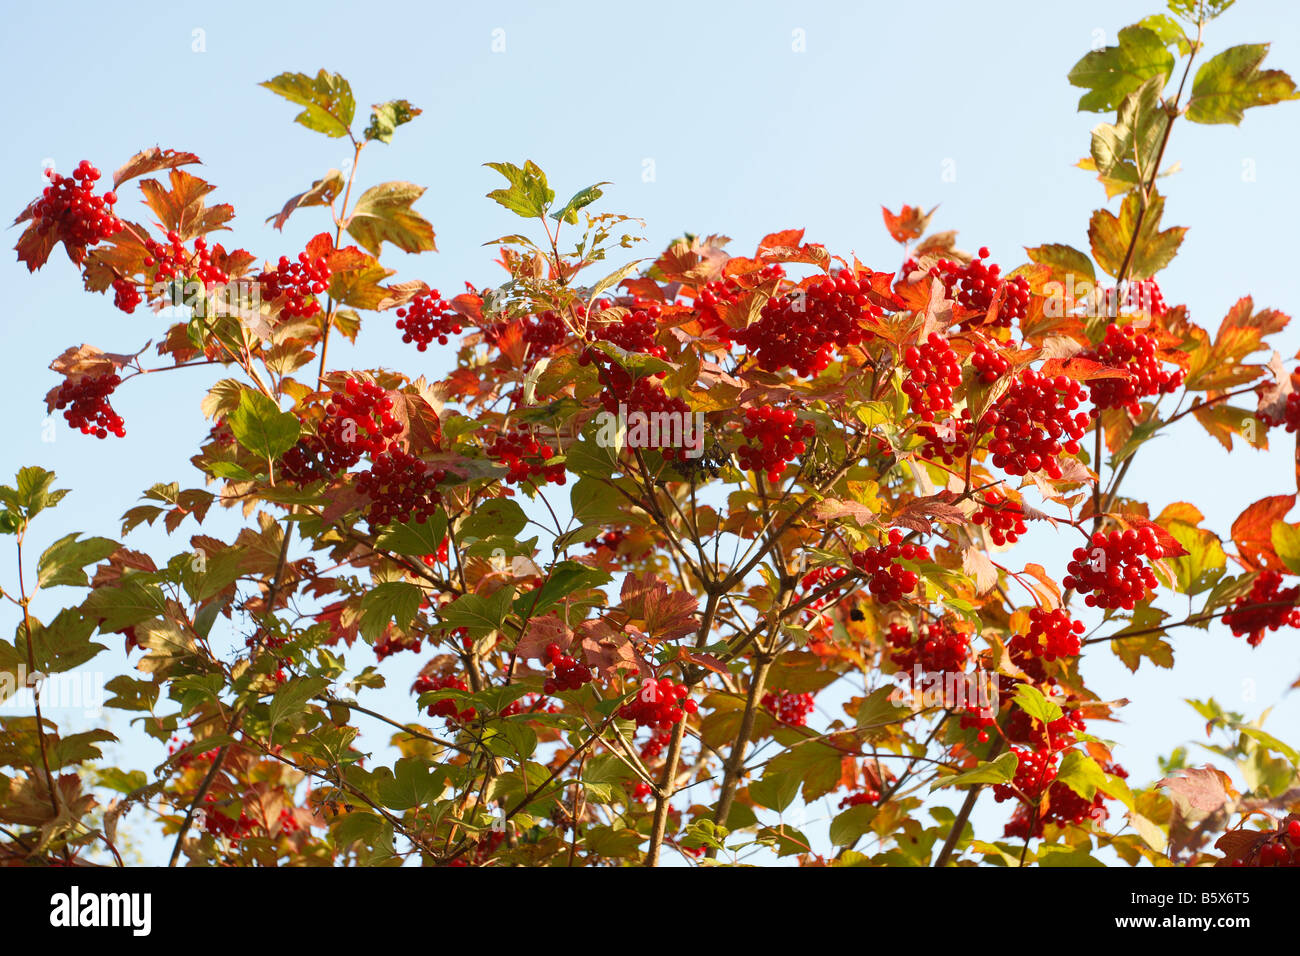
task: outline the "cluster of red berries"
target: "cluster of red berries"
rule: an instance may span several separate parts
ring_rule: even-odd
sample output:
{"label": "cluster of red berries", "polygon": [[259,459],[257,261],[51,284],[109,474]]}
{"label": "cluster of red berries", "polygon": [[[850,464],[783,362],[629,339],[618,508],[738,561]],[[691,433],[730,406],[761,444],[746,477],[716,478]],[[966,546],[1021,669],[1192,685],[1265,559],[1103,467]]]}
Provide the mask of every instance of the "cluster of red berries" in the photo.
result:
{"label": "cluster of red berries", "polygon": [[168,231],[166,245],[146,237],[145,244],[150,256],[143,261],[144,267],[154,269],[153,282],[158,283],[164,280],[188,279],[192,277],[206,289],[228,282],[229,275],[213,262],[214,251],[202,235],[194,239],[194,253],[189,253],[177,231]]}
{"label": "cluster of red berries", "polygon": [[[702,329],[707,333],[717,335],[725,340],[731,338],[732,330],[722,316],[723,309],[737,304],[747,290],[733,276],[707,282],[701,287],[695,298],[695,306]],[[754,282],[750,283],[751,287],[782,279],[786,273],[781,264],[770,264],[759,271]]]}
{"label": "cluster of red berries", "polygon": [[761,705],[774,714],[780,722],[795,726],[805,726],[808,718],[814,708],[813,693],[796,693],[786,690],[775,692],[767,692],[762,696]]}
{"label": "cluster of red berries", "polygon": [[375,642],[373,649],[377,660],[382,661],[388,657],[404,651],[411,651],[417,653],[421,650],[423,640],[418,638],[410,643],[405,643],[401,637],[394,635],[385,635]]}
{"label": "cluster of red berries", "polygon": [[661,678],[657,680],[647,679],[643,684],[633,700],[623,705],[619,710],[619,715],[622,719],[635,721],[638,726],[648,726],[663,731],[682,721],[686,714],[697,712],[697,704],[689,698],[689,690],[685,685],[677,684],[670,678]]}
{"label": "cluster of red berries", "polygon": [[920,623],[914,635],[907,623],[892,623],[885,639],[893,649],[890,653],[891,661],[901,672],[913,672],[918,666],[923,673],[962,673],[970,657],[970,634],[957,630],[948,620]]}
{"label": "cluster of red berries", "polygon": [[262,290],[262,297],[268,301],[281,303],[281,316],[285,318],[306,318],[316,314],[321,310],[316,296],[327,290],[331,275],[328,258],[324,256],[311,257],[307,252],[301,252],[295,261],[281,255],[274,270],[263,271],[257,278]]}
{"label": "cluster of red berries", "polygon": [[1064,376],[1048,378],[1028,368],[1019,374],[994,408],[985,415],[983,423],[993,428],[993,437],[989,444],[993,464],[1011,475],[1020,476],[1041,470],[1054,480],[1062,477],[1058,459],[1062,452],[1076,454],[1079,449],[1078,441],[1089,427],[1090,415],[1083,413],[1070,414],[1088,397],[1087,392],[1079,383]]}
{"label": "cluster of red berries", "polygon": [[56,240],[62,240],[70,257],[79,264],[84,260],[86,248],[110,237],[122,229],[124,224],[113,214],[111,207],[116,203],[116,194],[110,191],[101,197],[94,194],[94,184],[100,177],[100,171],[87,161],[82,159],[70,177],[59,177],[51,167],[44,172],[49,181],[33,211],[38,233],[45,237],[53,233]]}
{"label": "cluster of red berries", "polygon": [[444,564],[448,562],[449,558],[449,537],[444,537],[440,543],[436,552],[432,554],[427,554],[422,556],[422,562],[427,566],[432,567],[438,564]]}
{"label": "cluster of red berries", "polygon": [[302,439],[282,457],[286,475],[300,484],[332,476],[357,464],[364,454],[381,455],[401,433],[402,426],[392,413],[394,403],[389,393],[375,382],[360,379],[348,378],[342,391],[333,391],[325,410],[325,417],[315,435]]}
{"label": "cluster of red berries", "polygon": [[523,324],[523,339],[529,347],[529,353],[535,357],[547,356],[557,347],[563,343],[569,334],[569,330],[560,314],[554,311],[547,311],[534,316],[527,317]]}
{"label": "cluster of red berries", "polygon": [[871,287],[869,273],[856,279],[846,270],[783,296],[774,296],[765,303],[757,321],[731,334],[734,341],[745,346],[760,368],[774,373],[788,367],[804,378],[814,377],[828,367],[836,350],[859,345],[874,337],[864,322],[868,317],[881,315],[883,310],[868,298]]}
{"label": "cluster of red berries", "polygon": [[204,829],[210,834],[237,842],[247,836],[257,825],[242,809],[237,819],[230,817],[214,806],[217,797],[210,793],[204,797]]}
{"label": "cluster of red berries", "polygon": [[[1103,794],[1098,790],[1090,800],[1082,797],[1066,784],[1055,779],[1046,792],[1046,804],[1040,804],[1036,813],[1030,806],[1020,803],[1004,830],[1004,838],[1023,839],[1042,836],[1046,824],[1051,823],[1061,826],[1082,824],[1089,819],[1101,823],[1108,815],[1105,807]],[[1103,770],[1116,776],[1127,777],[1127,772],[1117,764],[1107,764]]]}
{"label": "cluster of red berries", "polygon": [[1085,602],[1089,607],[1131,609],[1157,587],[1157,579],[1143,559],[1157,560],[1163,557],[1164,551],[1154,530],[1147,525],[1139,529],[1114,530],[1109,535],[1099,532],[1093,535],[1089,547],[1081,547],[1074,550],[1062,585],[1086,596]]}
{"label": "cluster of red berries", "polygon": [[1048,789],[1054,780],[1057,772],[1058,755],[1050,750],[1041,750],[1013,747],[1012,751],[1019,760],[1012,784],[996,784],[993,789],[996,802],[1017,798],[1017,790],[1031,801],[1037,802]]}
{"label": "cluster of red berries", "polygon": [[874,804],[879,801],[881,795],[879,791],[875,789],[864,789],[866,790],[856,791],[841,799],[838,805],[838,809],[846,809],[854,806],[866,804]]}
{"label": "cluster of red berries", "polygon": [[815,436],[815,427],[809,422],[799,422],[793,409],[779,409],[772,406],[745,409],[745,423],[742,430],[744,437],[760,444],[741,446],[736,453],[742,469],[765,473],[769,484],[778,484],[788,463],[806,451],[808,442]]}
{"label": "cluster of red berries", "polygon": [[1231,610],[1223,615],[1223,622],[1230,627],[1235,638],[1249,634],[1248,643],[1252,646],[1258,646],[1264,638],[1266,631],[1276,631],[1284,627],[1300,627],[1300,608],[1295,607],[1300,598],[1300,587],[1280,588],[1283,578],[1281,572],[1274,570],[1264,570],[1254,581],[1249,592],[1236,599]]}
{"label": "cluster of red berries", "polygon": [[671,742],[672,734],[670,730],[655,732],[641,747],[639,753],[643,762],[651,763],[660,759]]}
{"label": "cluster of red berries", "polygon": [[524,431],[500,435],[495,442],[486,449],[488,455],[508,467],[507,483],[522,484],[541,477],[542,483],[551,482],[562,485],[566,484],[566,473],[563,463],[545,464],[555,455],[551,446],[540,443],[534,434]]}
{"label": "cluster of red berries", "polygon": [[607,323],[599,329],[589,332],[589,338],[610,343],[628,352],[647,354],[662,358],[666,357],[666,351],[656,344],[657,320],[661,313],[660,307],[654,304],[647,304],[636,310],[622,315],[619,320]]}
{"label": "cluster of red berries", "polygon": [[395,326],[403,331],[402,342],[407,343],[416,342],[417,349],[423,353],[435,338],[442,345],[447,344],[450,335],[462,333],[463,329],[460,315],[444,300],[440,298],[438,290],[431,289],[418,294],[408,303],[396,311],[398,318]]}
{"label": "cluster of red berries", "polygon": [[1027,530],[1021,506],[994,491],[989,491],[984,494],[980,509],[972,517],[973,524],[985,526],[993,543],[998,546],[1016,542]]}
{"label": "cluster of red berries", "polygon": [[[985,314],[1000,290],[1002,295],[998,311],[991,324],[998,327],[1010,327],[1014,321],[1025,318],[1031,289],[1023,275],[1006,281],[1000,277],[1000,268],[997,264],[985,265],[984,261],[990,254],[988,247],[980,247],[977,258],[964,265],[942,258],[930,272],[930,276],[941,280],[948,296],[955,299],[960,306]],[[963,323],[963,328],[982,323],[976,321]]]}
{"label": "cluster of red berries", "polygon": [[1123,303],[1125,308],[1138,310],[1153,318],[1161,317],[1168,311],[1166,303],[1155,279],[1149,278],[1142,280],[1130,280],[1126,285]]}
{"label": "cluster of red berries", "polygon": [[969,408],[963,408],[959,418],[950,419],[943,423],[941,433],[940,426],[925,424],[918,426],[917,433],[925,442],[920,451],[922,457],[934,460],[942,460],[947,466],[965,460],[971,449],[971,414]]}
{"label": "cluster of red berries", "polygon": [[1277,419],[1261,411],[1259,417],[1262,423],[1269,428],[1279,425],[1285,425],[1285,430],[1289,433],[1293,433],[1300,429],[1300,392],[1291,392],[1287,397],[1281,420]]}
{"label": "cluster of red berries", "polygon": [[407,522],[413,520],[422,524],[434,513],[442,498],[436,486],[447,476],[442,469],[430,469],[427,463],[395,447],[391,447],[374,460],[371,469],[360,473],[357,480],[357,490],[373,500],[366,517],[373,529],[395,522]]}
{"label": "cluster of red berries", "polygon": [[61,385],[55,397],[55,407],[64,410],[63,414],[70,427],[78,429],[84,434],[93,434],[101,440],[111,433],[117,437],[124,437],[124,421],[111,407],[108,398],[121,382],[121,377],[112,371],[95,375],[85,375],[77,379],[67,378]]}
{"label": "cluster of red berries", "polygon": [[889,530],[887,545],[871,547],[853,553],[851,559],[854,566],[868,578],[868,588],[880,603],[889,603],[898,601],[917,586],[919,579],[917,574],[900,566],[898,560],[929,560],[931,556],[928,547],[903,542],[904,534],[897,528]]}
{"label": "cluster of red berries", "polygon": [[543,689],[545,694],[550,695],[562,690],[576,690],[592,680],[592,673],[586,665],[567,654],[555,643],[549,643],[545,649],[548,667],[554,668],[554,673],[545,680]]}
{"label": "cluster of red berries", "polygon": [[1128,372],[1125,378],[1100,378],[1092,380],[1090,385],[1092,401],[1098,409],[1125,408],[1135,417],[1141,414],[1140,398],[1154,395],[1171,393],[1181,386],[1185,375],[1182,369],[1164,370],[1156,354],[1156,339],[1137,331],[1134,327],[1110,325],[1106,328],[1105,338],[1097,347],[1080,352],[1081,357]]}
{"label": "cluster of red berries", "polygon": [[558,705],[546,702],[546,698],[540,695],[530,693],[519,699],[513,701],[500,711],[499,717],[508,718],[522,714],[543,713],[549,714],[558,713],[561,709]]}
{"label": "cluster of red berries", "polygon": [[971,362],[983,384],[991,384],[1008,371],[1011,363],[997,351],[996,346],[982,338],[978,338],[971,354]]}
{"label": "cluster of red berries", "polygon": [[142,296],[134,282],[123,278],[115,278],[112,284],[114,291],[114,306],[124,312],[131,315],[142,300]]}
{"label": "cluster of red berries", "polygon": [[1233,861],[1232,866],[1241,867],[1291,867],[1300,866],[1300,821],[1294,818],[1287,821],[1285,825],[1261,835],[1265,838],[1253,847],[1247,856]]}
{"label": "cluster of red berries", "polygon": [[952,409],[952,392],[961,382],[961,368],[956,354],[946,338],[938,332],[931,332],[924,343],[907,348],[902,360],[910,373],[902,385],[902,391],[909,397],[912,410],[925,422],[932,422],[936,410]]}
{"label": "cluster of red berries", "polygon": [[1041,682],[1047,675],[1036,662],[1049,661],[1077,656],[1081,649],[1081,636],[1086,628],[1082,621],[1073,620],[1067,611],[1059,608],[1050,611],[1034,608],[1029,611],[1030,625],[1026,633],[1013,635],[1008,647],[1013,662],[1035,680]]}
{"label": "cluster of red berries", "polygon": [[[464,680],[453,674],[446,675],[421,675],[414,683],[413,690],[417,695],[441,690],[456,690],[468,692],[468,686]],[[475,719],[476,709],[472,707],[460,710],[457,699],[449,697],[432,702],[428,707],[426,712],[431,717],[440,717],[457,722],[465,722]]]}

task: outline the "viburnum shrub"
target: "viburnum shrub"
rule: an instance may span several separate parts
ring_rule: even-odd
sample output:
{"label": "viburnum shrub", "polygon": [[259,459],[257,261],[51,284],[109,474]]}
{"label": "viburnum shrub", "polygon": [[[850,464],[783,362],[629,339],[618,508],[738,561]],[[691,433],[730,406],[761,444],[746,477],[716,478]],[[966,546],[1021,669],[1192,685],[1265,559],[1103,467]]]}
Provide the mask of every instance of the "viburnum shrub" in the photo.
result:
{"label": "viburnum shrub", "polygon": [[[758,848],[814,866],[1076,863],[1294,865],[1300,848],[1295,751],[1251,718],[1196,699],[1223,766],[1188,766],[1181,751],[1144,777],[1118,763],[1106,731],[1125,703],[1084,681],[1083,656],[1114,653],[1130,670],[1171,667],[1182,634],[1203,654],[1214,619],[1251,641],[1294,639],[1300,620],[1300,534],[1288,489],[1247,506],[1223,537],[1185,500],[1157,509],[1126,494],[1125,476],[1151,461],[1143,443],[1178,426],[1261,447],[1298,420],[1291,372],[1268,344],[1289,318],[1242,297],[1216,329],[1201,328],[1156,277],[1177,252],[1185,230],[1162,226],[1166,146],[1175,127],[1239,122],[1243,109],[1294,96],[1285,73],[1258,70],[1262,46],[1204,53],[1204,14],[1146,18],[1071,72],[1085,110],[1117,114],[1094,130],[1085,166],[1102,181],[1109,204],[1087,218],[1087,248],[1047,243],[1013,254],[966,253],[917,206],[883,214],[901,269],[844,258],[789,227],[733,252],[722,235],[687,235],[631,265],[606,261],[637,242],[637,220],[595,210],[605,183],[560,200],[535,162],[487,164],[505,181],[488,196],[526,222],[495,244],[504,273],[460,286],[425,255],[436,243],[411,182],[366,183],[358,171],[421,112],[403,99],[380,104],[357,133],[351,86],[336,73],[282,74],[263,85],[294,102],[299,124],[353,146],[354,160],[287,201],[253,253],[214,242],[235,209],[208,205],[195,154],[152,147],[126,160],[102,190],[89,162],[52,184],[19,215],[18,258],[35,271],[61,242],[86,291],[114,295],[104,336],[146,348],[74,346],[55,359],[48,405],[86,434],[122,436],[126,426],[108,402],[122,388],[192,407],[211,423],[191,460],[204,486],[157,485],[124,514],[122,536],[40,540],[39,515],[65,496],[46,469],[26,467],[0,493],[0,533],[14,535],[22,575],[3,588],[18,616],[16,638],[0,645],[5,690],[91,662],[119,634],[134,668],[110,680],[108,707],[127,712],[158,756],[153,770],[109,766],[107,726],[70,734],[47,718],[38,687],[32,715],[1,717],[0,859],[61,866],[118,857],[123,820],[161,832],[172,864],[520,866],[732,863]],[[410,369],[340,367],[329,343],[364,333]],[[372,693],[404,663],[418,671],[405,706],[379,709]],[[58,585],[81,589],[80,600],[38,621],[32,597]],[[315,215],[325,226],[302,250],[278,240],[286,221]],[[176,554],[146,554],[132,529],[161,520]],[[180,389],[192,365],[218,366],[222,377],[202,395]],[[119,219],[117,195],[139,186],[146,214]]]}

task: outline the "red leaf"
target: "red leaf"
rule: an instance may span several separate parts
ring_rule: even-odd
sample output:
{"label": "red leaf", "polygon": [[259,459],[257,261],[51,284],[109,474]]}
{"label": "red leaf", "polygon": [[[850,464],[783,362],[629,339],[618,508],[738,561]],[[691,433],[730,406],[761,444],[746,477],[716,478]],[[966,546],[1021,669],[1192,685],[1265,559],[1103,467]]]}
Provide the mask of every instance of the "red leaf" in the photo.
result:
{"label": "red leaf", "polygon": [[1296,495],[1278,495],[1262,499],[1249,506],[1234,522],[1231,529],[1232,540],[1237,545],[1240,561],[1247,570],[1272,569],[1286,571],[1285,566],[1273,550],[1271,530],[1274,523],[1285,518],[1294,506]]}

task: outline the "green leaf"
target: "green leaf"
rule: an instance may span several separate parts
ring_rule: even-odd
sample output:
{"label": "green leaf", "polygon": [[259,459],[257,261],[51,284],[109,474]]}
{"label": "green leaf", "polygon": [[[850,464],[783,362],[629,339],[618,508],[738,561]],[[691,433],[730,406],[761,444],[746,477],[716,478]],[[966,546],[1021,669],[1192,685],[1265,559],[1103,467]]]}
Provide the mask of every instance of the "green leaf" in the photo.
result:
{"label": "green leaf", "polygon": [[292,413],[282,412],[273,400],[260,392],[248,388],[241,394],[239,406],[228,414],[227,421],[237,441],[250,452],[268,460],[275,460],[298,441],[300,428],[298,420]]}
{"label": "green leaf", "polygon": [[954,786],[968,786],[978,784],[991,784],[1008,783],[1013,780],[1019,760],[1013,752],[1007,752],[990,762],[983,762],[975,768],[963,773],[941,778],[932,785],[932,789]]}
{"label": "green leaf", "polygon": [[850,807],[837,815],[831,822],[829,830],[829,839],[834,846],[852,846],[871,828],[871,824],[878,812],[878,808],[868,804],[860,804]]}
{"label": "green leaf", "polygon": [[516,602],[516,611],[521,614],[540,614],[569,595],[608,583],[612,579],[610,574],[575,561],[565,560],[552,567],[543,586],[539,590],[521,595]]}
{"label": "green leaf", "polygon": [[310,700],[324,690],[329,684],[328,678],[320,677],[300,677],[292,679],[277,689],[269,704],[270,731],[274,731],[276,725],[286,719],[302,713],[306,710]]}
{"label": "green leaf", "polygon": [[88,564],[96,563],[110,556],[118,547],[118,542],[102,537],[93,537],[78,541],[80,532],[74,532],[61,538],[46,549],[39,558],[37,568],[38,587],[45,588],[59,585],[80,586],[89,586],[89,580],[83,568]]}
{"label": "green leaf", "polygon": [[1138,217],[1142,203],[1137,192],[1132,192],[1124,198],[1118,218],[1107,209],[1096,210],[1090,220],[1089,235],[1094,260],[1109,275],[1117,277],[1136,231],[1137,237],[1126,278],[1145,279],[1153,276],[1171,261],[1181,244],[1186,228],[1177,226],[1160,232],[1159,227],[1165,199],[1154,191],[1138,230]]}
{"label": "green leaf", "polygon": [[554,191],[550,189],[544,172],[532,160],[527,160],[523,168],[510,163],[489,163],[483,164],[502,174],[510,183],[509,187],[492,191],[486,196],[523,218],[543,218],[554,199]]}
{"label": "green leaf", "polygon": [[475,508],[472,514],[465,518],[459,532],[459,536],[481,540],[498,536],[517,537],[527,525],[528,519],[522,508],[514,500],[497,498],[483,503]]}
{"label": "green leaf", "polygon": [[449,628],[465,627],[470,638],[481,637],[501,629],[509,609],[514,591],[513,587],[502,587],[487,598],[475,593],[463,595],[438,610],[440,624]]}
{"label": "green leaf", "polygon": [[1029,684],[1020,684],[1017,688],[1014,699],[1020,708],[1032,717],[1044,724],[1049,724],[1062,718],[1062,711],[1059,705],[1048,699],[1035,687]]}
{"label": "green leaf", "polygon": [[405,99],[389,101],[373,106],[369,123],[364,132],[365,139],[389,143],[396,128],[409,122],[423,111],[414,107]]}
{"label": "green leaf", "polygon": [[1102,124],[1093,130],[1091,142],[1091,156],[1100,180],[1106,185],[1108,198],[1141,185],[1159,171],[1153,169],[1169,118],[1160,105],[1161,78],[1153,77],[1125,97],[1119,108],[1117,121],[1114,125]]}
{"label": "green leaf", "polygon": [[445,779],[442,773],[431,769],[421,760],[409,756],[398,760],[392,771],[385,767],[379,768],[375,774],[379,801],[384,807],[394,810],[403,811],[423,806],[436,799],[443,790]]}
{"label": "green leaf", "polygon": [[1107,776],[1099,764],[1091,757],[1079,750],[1070,750],[1063,757],[1056,778],[1085,800],[1091,801],[1099,789],[1105,792],[1108,785]]}
{"label": "green leaf", "polygon": [[[27,466],[17,472],[15,486],[0,486],[0,502],[13,511],[22,511],[29,520],[47,507],[53,507],[69,492],[65,489],[51,491],[50,486],[55,478],[55,473],[36,466]],[[12,533],[16,526],[4,533]]]}
{"label": "green leaf", "polygon": [[424,523],[403,523],[394,525],[386,529],[379,537],[376,543],[378,547],[398,554],[423,556],[437,553],[446,536],[447,518],[444,510],[440,509]]}
{"label": "green leaf", "polygon": [[1289,571],[1300,575],[1300,525],[1292,525],[1282,521],[1274,521],[1271,530],[1271,538],[1274,551]]}
{"label": "green leaf", "polygon": [[424,592],[415,584],[404,581],[387,581],[374,586],[361,600],[360,631],[364,639],[372,642],[382,636],[390,621],[395,621],[398,628],[404,631],[410,627],[424,598]]}
{"label": "green leaf", "polygon": [[387,241],[408,253],[436,250],[434,229],[431,224],[410,207],[425,192],[424,188],[408,182],[388,182],[367,189],[358,200],[346,225],[347,232],[363,247],[375,256],[379,255],[382,243]]}
{"label": "green leaf", "polygon": [[747,789],[749,797],[760,806],[782,813],[793,803],[798,793],[803,780],[794,772],[768,772],[761,779],[749,784]]}
{"label": "green leaf", "polygon": [[804,801],[812,802],[832,791],[838,784],[841,772],[841,751],[816,740],[798,744],[778,755],[770,761],[764,775],[791,773],[801,781]]}
{"label": "green leaf", "polygon": [[1053,278],[1063,282],[1067,276],[1074,276],[1075,280],[1085,279],[1095,283],[1095,271],[1092,263],[1086,254],[1068,245],[1062,244],[1047,244],[1025,249],[1031,261],[1051,267],[1053,271]]}
{"label": "green leaf", "polygon": [[347,135],[355,110],[355,104],[349,83],[341,75],[329,73],[322,68],[314,78],[304,73],[283,73],[260,85],[305,108],[294,120],[308,128],[334,138]]}
{"label": "green leaf", "polygon": [[561,210],[551,214],[553,219],[576,225],[578,221],[577,212],[601,197],[604,192],[598,187],[611,184],[608,182],[602,182],[587,187],[581,190],[570,199]]}
{"label": "green leaf", "polygon": [[1295,767],[1300,768],[1300,753],[1294,748],[1274,736],[1254,727],[1243,726],[1239,728],[1242,734],[1254,740],[1266,748],[1282,755]]}
{"label": "green leaf", "polygon": [[1161,88],[1173,70],[1175,60],[1158,33],[1140,26],[1129,26],[1119,32],[1119,45],[1089,52],[1068,73],[1070,84],[1089,90],[1079,100],[1078,107],[1080,111],[1106,112],[1117,107],[1126,96],[1152,77],[1162,76]]}
{"label": "green leaf", "polygon": [[859,704],[856,717],[856,723],[859,730],[877,731],[880,736],[889,732],[883,728],[895,725],[912,713],[910,709],[895,703],[893,698],[898,692],[898,687],[890,684],[879,687]]}
{"label": "green leaf", "polygon": [[1285,72],[1278,70],[1258,70],[1269,49],[1269,44],[1245,44],[1229,48],[1202,65],[1195,76],[1187,112],[1188,120],[1204,124],[1241,123],[1245,109],[1300,98],[1293,81]]}

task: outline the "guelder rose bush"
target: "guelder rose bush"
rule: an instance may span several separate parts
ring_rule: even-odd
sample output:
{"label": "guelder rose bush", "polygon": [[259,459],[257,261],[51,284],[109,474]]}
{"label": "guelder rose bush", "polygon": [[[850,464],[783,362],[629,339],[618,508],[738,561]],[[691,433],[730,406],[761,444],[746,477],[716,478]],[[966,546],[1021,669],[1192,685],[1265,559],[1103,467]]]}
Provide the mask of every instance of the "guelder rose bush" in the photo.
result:
{"label": "guelder rose bush", "polygon": [[[218,364],[227,375],[197,401],[212,428],[191,459],[205,486],[156,485],[124,516],[123,537],[42,539],[40,514],[64,497],[51,472],[25,467],[0,495],[24,576],[4,587],[19,626],[0,654],[7,676],[67,673],[120,639],[136,667],[110,680],[111,701],[157,742],[156,768],[106,766],[106,729],[66,735],[42,714],[3,717],[0,856],[12,863],[74,864],[118,854],[117,823],[133,812],[169,839],[172,864],[611,865],[732,861],[755,845],[808,865],[941,865],[1111,862],[1272,866],[1300,863],[1297,751],[1254,719],[1199,700],[1224,768],[1186,765],[1181,749],[1159,768],[1122,768],[1105,737],[1119,710],[1080,679],[1081,655],[1114,653],[1131,669],[1172,667],[1179,634],[1217,619],[1250,644],[1291,639],[1300,620],[1300,525],[1288,523],[1294,492],[1249,502],[1223,538],[1190,501],[1155,510],[1125,493],[1124,481],[1149,438],[1168,429],[1203,427],[1225,447],[1292,439],[1300,406],[1287,365],[1267,344],[1289,318],[1243,297],[1211,332],[1157,285],[1186,230],[1166,226],[1158,179],[1175,125],[1239,123],[1245,109],[1296,97],[1286,74],[1261,68],[1263,44],[1204,51],[1205,4],[1176,2],[1073,67],[1081,109],[1116,115],[1094,129],[1088,159],[1109,201],[1087,221],[1087,246],[1039,244],[1016,269],[984,247],[972,258],[914,206],[883,215],[904,264],[897,272],[842,258],[789,228],[736,255],[722,236],[689,236],[621,268],[635,222],[595,210],[602,183],[560,201],[536,164],[489,163],[506,181],[489,197],[521,217],[520,233],[496,239],[505,281],[485,288],[386,268],[383,253],[434,251],[434,229],[414,207],[422,187],[326,173],[270,220],[317,215],[326,227],[305,246],[261,256],[217,242],[235,210],[210,204],[192,153],[150,148],[107,177],[85,161],[20,213],[19,259],[36,271],[62,246],[86,287],[134,318],[114,338],[160,343],[130,354],[73,346],[51,365],[60,380],[45,400],[75,428],[107,441],[150,422],[122,420],[112,406],[119,388],[173,388],[155,373]],[[362,150],[384,148],[420,111],[402,99],[378,105],[359,134],[350,84],[324,71],[281,75],[263,85],[301,108],[297,122]],[[375,327],[403,341],[411,371],[335,368],[327,346]],[[395,655],[421,661],[409,706],[386,714],[364,703]],[[1055,556],[1047,567],[1017,559],[1017,542],[1034,524],[1054,528]],[[130,548],[131,530],[160,520],[179,545],[170,558]],[[81,598],[45,622],[30,613],[34,594],[61,585]],[[973,833],[969,815],[979,798],[1004,806],[1002,830]],[[222,510],[243,524],[232,538],[211,528]],[[399,756],[390,766],[370,752],[387,738]],[[148,222],[125,215],[138,188]]]}

